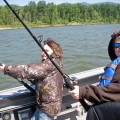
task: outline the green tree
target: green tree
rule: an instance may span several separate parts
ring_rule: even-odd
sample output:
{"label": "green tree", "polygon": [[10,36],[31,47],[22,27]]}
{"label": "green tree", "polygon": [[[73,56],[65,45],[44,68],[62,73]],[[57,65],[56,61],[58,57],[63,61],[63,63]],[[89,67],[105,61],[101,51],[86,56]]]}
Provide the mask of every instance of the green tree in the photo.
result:
{"label": "green tree", "polygon": [[30,1],[28,5],[28,13],[30,22],[36,22],[36,14],[37,16],[36,3],[34,1]]}
{"label": "green tree", "polygon": [[46,2],[44,1],[39,1],[37,5],[37,19],[42,21],[45,16],[46,8]]}
{"label": "green tree", "polygon": [[53,3],[48,3],[46,9],[46,16],[44,20],[45,21],[50,24],[53,24],[57,19],[57,8],[55,4]]}
{"label": "green tree", "polygon": [[[21,18],[22,19],[30,25],[32,26],[34,25],[36,26],[40,24],[47,24],[51,25],[58,24],[65,24],[65,25],[69,23],[76,22],[85,24],[86,23],[108,23],[120,23],[120,5],[110,4],[103,4],[87,5],[83,5],[79,3],[76,4],[64,3],[57,5],[53,4],[55,3],[51,3],[45,4],[47,3],[43,0],[40,0],[37,4],[33,1],[30,1],[27,6],[22,6],[12,5],[12,6]],[[4,6],[0,6],[0,25],[12,26],[20,26],[21,24],[7,6],[6,5]]]}

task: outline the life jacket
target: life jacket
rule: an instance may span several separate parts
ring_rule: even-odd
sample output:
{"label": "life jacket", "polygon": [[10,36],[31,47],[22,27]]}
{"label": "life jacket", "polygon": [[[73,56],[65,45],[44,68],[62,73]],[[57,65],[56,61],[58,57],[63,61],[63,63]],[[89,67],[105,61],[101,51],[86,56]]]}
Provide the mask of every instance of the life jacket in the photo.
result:
{"label": "life jacket", "polygon": [[110,63],[110,64],[105,67],[104,72],[104,73],[101,77],[100,81],[99,86],[105,86],[109,85],[115,73],[115,70],[117,66],[120,61],[120,57],[117,58]]}

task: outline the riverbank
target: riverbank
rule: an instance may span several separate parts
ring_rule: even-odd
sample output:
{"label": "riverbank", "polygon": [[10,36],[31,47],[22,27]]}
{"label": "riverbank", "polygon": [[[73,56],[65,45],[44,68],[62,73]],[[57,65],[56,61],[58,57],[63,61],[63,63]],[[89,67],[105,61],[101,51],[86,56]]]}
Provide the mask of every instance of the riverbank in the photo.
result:
{"label": "riverbank", "polygon": [[[37,28],[44,27],[57,26],[55,27],[59,26],[63,26],[76,25],[85,25],[83,24],[74,22],[74,23],[65,24],[61,24],[49,25],[44,25],[46,24],[41,25],[35,24],[37,25],[32,24],[34,25],[30,24],[25,24],[30,28]],[[20,29],[25,27],[17,26],[18,27],[14,26],[0,26],[0,30],[14,29]]]}
{"label": "riverbank", "polygon": [[7,28],[2,27],[1,29],[0,27],[0,30],[12,29],[12,28],[5,27]]}
{"label": "riverbank", "polygon": [[[103,24],[119,24],[117,23],[102,23],[104,22],[96,23],[81,23],[73,22],[75,23],[62,24],[48,25],[26,25],[30,28],[34,28],[47,27],[54,26],[52,27],[56,27],[59,26],[57,27],[62,26],[72,26],[85,25],[90,25]],[[25,27],[18,26],[20,27],[10,26],[0,26],[0,30],[4,30],[17,29],[21,29]]]}

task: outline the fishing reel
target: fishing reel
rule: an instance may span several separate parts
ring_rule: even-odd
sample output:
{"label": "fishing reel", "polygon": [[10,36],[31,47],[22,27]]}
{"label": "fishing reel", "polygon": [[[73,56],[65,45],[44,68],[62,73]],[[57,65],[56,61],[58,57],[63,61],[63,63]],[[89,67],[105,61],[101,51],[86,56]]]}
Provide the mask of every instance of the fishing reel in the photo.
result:
{"label": "fishing reel", "polygon": [[[78,82],[76,77],[69,77],[68,75],[63,79],[67,79],[68,79],[73,86],[78,85]],[[69,86],[65,81],[65,80],[64,81],[63,87],[69,89],[70,87]]]}

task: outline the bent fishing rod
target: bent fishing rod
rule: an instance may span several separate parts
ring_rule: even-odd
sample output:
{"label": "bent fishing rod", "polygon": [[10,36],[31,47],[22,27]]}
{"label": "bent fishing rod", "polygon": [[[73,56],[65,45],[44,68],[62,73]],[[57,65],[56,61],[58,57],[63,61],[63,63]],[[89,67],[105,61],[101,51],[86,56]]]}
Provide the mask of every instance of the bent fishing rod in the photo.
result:
{"label": "bent fishing rod", "polygon": [[[71,81],[73,80],[67,75],[62,72],[62,71],[52,58],[50,57],[41,44],[41,41],[38,41],[38,40],[33,34],[30,30],[26,25],[15,11],[6,0],[3,0],[7,5],[9,8],[21,23],[25,28],[31,36],[42,50],[46,55],[48,58],[57,69],[63,77],[66,85],[68,85],[66,86],[72,90],[74,90],[74,86]],[[79,101],[86,111],[88,111],[89,107],[83,99],[79,100]]]}

